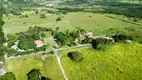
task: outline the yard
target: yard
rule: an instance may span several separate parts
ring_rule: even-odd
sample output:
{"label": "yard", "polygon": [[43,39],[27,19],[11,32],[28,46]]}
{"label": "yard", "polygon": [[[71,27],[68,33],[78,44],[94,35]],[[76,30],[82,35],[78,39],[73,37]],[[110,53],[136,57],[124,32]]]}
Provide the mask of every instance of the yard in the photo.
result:
{"label": "yard", "polygon": [[15,75],[17,80],[27,80],[27,76],[26,75],[30,70],[35,69],[40,69],[40,71],[43,77],[44,76],[50,78],[53,80],[64,80],[64,77],[63,77],[57,62],[56,57],[52,56],[47,57],[45,60],[42,60],[41,57],[43,55],[38,55],[36,56],[31,56],[19,58],[11,59],[9,59],[5,61],[6,67],[7,72],[13,72]]}

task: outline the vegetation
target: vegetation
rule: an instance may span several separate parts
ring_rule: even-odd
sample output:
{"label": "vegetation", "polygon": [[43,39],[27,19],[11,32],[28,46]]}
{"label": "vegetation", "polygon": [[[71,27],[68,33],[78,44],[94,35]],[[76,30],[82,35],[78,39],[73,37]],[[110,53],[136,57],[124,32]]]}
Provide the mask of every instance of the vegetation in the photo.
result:
{"label": "vegetation", "polygon": [[2,26],[4,25],[4,21],[2,19],[1,12],[0,14],[0,56],[4,55],[3,51],[4,53],[3,45],[4,39],[4,35]]}
{"label": "vegetation", "polygon": [[50,80],[52,79],[48,78],[41,76],[41,74],[39,70],[37,69],[33,69],[26,75],[28,76],[28,80]]}
{"label": "vegetation", "polygon": [[105,39],[99,38],[97,39],[92,41],[92,47],[95,49],[100,49],[98,50],[104,49],[105,46],[112,43],[112,40]]}
{"label": "vegetation", "polygon": [[34,39],[30,38],[26,38],[28,39],[23,39],[19,41],[18,46],[20,49],[26,50],[31,49],[35,49],[36,47],[36,43],[35,45]]}
{"label": "vegetation", "polygon": [[42,80],[40,78],[41,74],[39,70],[35,69],[32,70],[27,74],[28,78],[28,80]]}
{"label": "vegetation", "polygon": [[33,69],[39,69],[42,76],[44,76],[53,80],[63,80],[64,78],[61,72],[57,62],[56,57],[52,56],[54,57],[51,56],[44,59],[46,60],[43,60],[41,59],[42,55],[37,55],[33,56],[28,56],[12,59],[8,59],[5,61],[6,67],[7,72],[13,72],[15,74],[16,78],[16,80],[25,80],[29,79],[27,77],[27,73],[28,73]]}
{"label": "vegetation", "polygon": [[11,72],[10,72],[8,73],[7,73],[4,75],[0,77],[0,80],[16,80],[16,79],[15,75]]}
{"label": "vegetation", "polygon": [[69,52],[68,55],[69,58],[75,61],[82,61],[83,59],[82,55],[78,52]]}
{"label": "vegetation", "polygon": [[[113,80],[115,79],[120,80],[129,79],[133,79],[137,80],[142,78],[141,74],[139,74],[139,72],[142,68],[141,60],[142,53],[141,55],[142,45],[138,43],[115,43],[117,44],[108,47],[105,51],[101,50],[96,50],[92,48],[85,48],[69,49],[60,51],[61,56],[63,54],[64,54],[61,60],[64,68],[66,72],[69,79],[72,80],[78,80],[83,79],[83,80],[87,79],[92,80],[92,79],[99,80],[107,80],[111,79]],[[78,63],[77,64],[74,60],[73,62],[68,56],[68,53],[74,51],[76,51],[82,54],[83,58],[83,61]]]}
{"label": "vegetation", "polygon": [[[54,80],[63,80],[64,78],[61,72],[59,65],[62,65],[69,80],[105,80],[128,80],[130,79],[137,80],[141,79],[140,70],[141,72],[141,54],[142,46],[138,43],[142,43],[142,8],[142,0],[62,0],[1,0],[0,7],[0,60],[4,55],[5,52],[5,67],[7,72],[13,72],[15,75],[17,80]],[[94,38],[98,35],[103,36],[103,35],[108,36],[114,39],[114,41],[102,38]],[[88,32],[92,33],[90,38],[85,36]],[[3,47],[3,43],[8,43],[7,47]],[[61,64],[58,60],[59,66],[56,59],[61,59]],[[16,49],[12,47],[17,47],[18,43],[18,48]],[[39,47],[41,43],[44,46]],[[81,46],[85,46],[85,48],[80,48]],[[4,80],[10,77],[6,76]],[[92,49],[90,45],[87,44],[92,44]],[[2,21],[2,14],[4,16]],[[3,19],[6,22],[4,24]],[[109,45],[115,42],[113,45]],[[25,55],[29,53],[31,55]],[[11,78],[15,79],[14,77]],[[6,57],[7,55],[8,59]]]}

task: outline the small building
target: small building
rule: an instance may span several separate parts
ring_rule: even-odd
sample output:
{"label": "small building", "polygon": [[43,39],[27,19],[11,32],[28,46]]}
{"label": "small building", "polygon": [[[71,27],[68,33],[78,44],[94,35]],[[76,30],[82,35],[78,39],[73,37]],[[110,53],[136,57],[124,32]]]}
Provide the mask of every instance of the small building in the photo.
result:
{"label": "small building", "polygon": [[7,47],[8,45],[7,41],[6,43],[3,44],[3,46]]}
{"label": "small building", "polygon": [[87,32],[85,35],[85,37],[89,38],[93,38],[94,36],[95,35],[91,32]]}
{"label": "small building", "polygon": [[41,47],[44,46],[44,42],[41,40],[36,40],[35,43],[37,46],[37,47]]}
{"label": "small building", "polygon": [[45,5],[47,7],[53,7],[57,5],[56,3],[50,3]]}
{"label": "small building", "polygon": [[13,49],[16,50],[18,49],[18,46],[16,45],[14,45],[10,47]]}

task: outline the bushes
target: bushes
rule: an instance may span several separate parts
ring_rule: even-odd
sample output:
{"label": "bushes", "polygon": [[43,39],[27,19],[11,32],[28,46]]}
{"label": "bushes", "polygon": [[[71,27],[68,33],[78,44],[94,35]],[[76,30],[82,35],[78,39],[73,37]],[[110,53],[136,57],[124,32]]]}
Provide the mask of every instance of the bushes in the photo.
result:
{"label": "bushes", "polygon": [[32,70],[27,74],[28,80],[40,80],[41,73],[40,72],[38,69],[34,69]]}
{"label": "bushes", "polygon": [[59,17],[55,20],[57,21],[61,21],[61,19],[63,18]]}
{"label": "bushes", "polygon": [[113,42],[110,40],[100,38],[97,39],[92,41],[92,47],[95,49],[101,50],[104,49],[107,44],[111,44]]}
{"label": "bushes", "polygon": [[52,80],[49,78],[45,78],[47,77],[41,76],[41,75],[40,71],[37,69],[33,69],[27,74],[28,80]]}
{"label": "bushes", "polygon": [[46,18],[46,15],[45,14],[41,14],[40,17],[41,18]]}
{"label": "bushes", "polygon": [[38,47],[34,50],[39,51],[46,51],[46,46],[41,46],[43,47]]}
{"label": "bushes", "polygon": [[77,52],[73,51],[75,52],[69,52],[68,55],[69,58],[75,61],[82,61],[83,59],[82,55],[80,54],[82,53]]}
{"label": "bushes", "polygon": [[16,79],[15,75],[11,72],[9,73],[4,74],[6,75],[1,76],[0,80],[16,80]]}
{"label": "bushes", "polygon": [[119,42],[124,41],[128,39],[132,40],[133,38],[131,36],[127,36],[123,34],[121,34],[112,36],[114,38],[115,42]]}

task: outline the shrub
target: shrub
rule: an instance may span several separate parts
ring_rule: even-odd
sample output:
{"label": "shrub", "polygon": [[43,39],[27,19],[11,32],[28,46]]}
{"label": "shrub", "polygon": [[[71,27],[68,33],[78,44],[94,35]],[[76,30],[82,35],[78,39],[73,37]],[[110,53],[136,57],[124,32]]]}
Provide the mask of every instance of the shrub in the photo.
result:
{"label": "shrub", "polygon": [[41,18],[46,18],[46,15],[45,14],[41,14],[40,17]]}
{"label": "shrub", "polygon": [[104,49],[107,44],[111,44],[113,42],[110,40],[99,38],[92,41],[92,47],[95,49],[101,50]]}
{"label": "shrub", "polygon": [[131,36],[127,36],[123,34],[121,34],[112,36],[114,38],[115,42],[117,42],[124,41],[128,39],[132,39],[132,37]]}
{"label": "shrub", "polygon": [[50,54],[54,54],[55,52],[54,51],[50,51]]}
{"label": "shrub", "polygon": [[32,70],[27,74],[28,80],[41,80],[39,76],[41,76],[41,74],[39,70],[38,69],[34,69]]}
{"label": "shrub", "polygon": [[16,79],[15,75],[11,72],[10,73],[6,73],[6,74],[0,77],[0,80],[16,80]]}
{"label": "shrub", "polygon": [[7,51],[8,55],[7,54],[8,57],[13,56],[17,53],[17,51],[13,49],[10,49]]}
{"label": "shrub", "polygon": [[46,46],[44,46],[36,48],[36,51],[46,51]]}
{"label": "shrub", "polygon": [[52,80],[49,78],[47,78],[43,76],[42,75],[41,80]]}
{"label": "shrub", "polygon": [[82,61],[83,59],[82,55],[81,54],[81,53],[75,51],[73,52],[69,52],[68,55],[69,58],[75,61]]}
{"label": "shrub", "polygon": [[57,21],[61,21],[61,19],[63,18],[59,17],[55,20]]}

